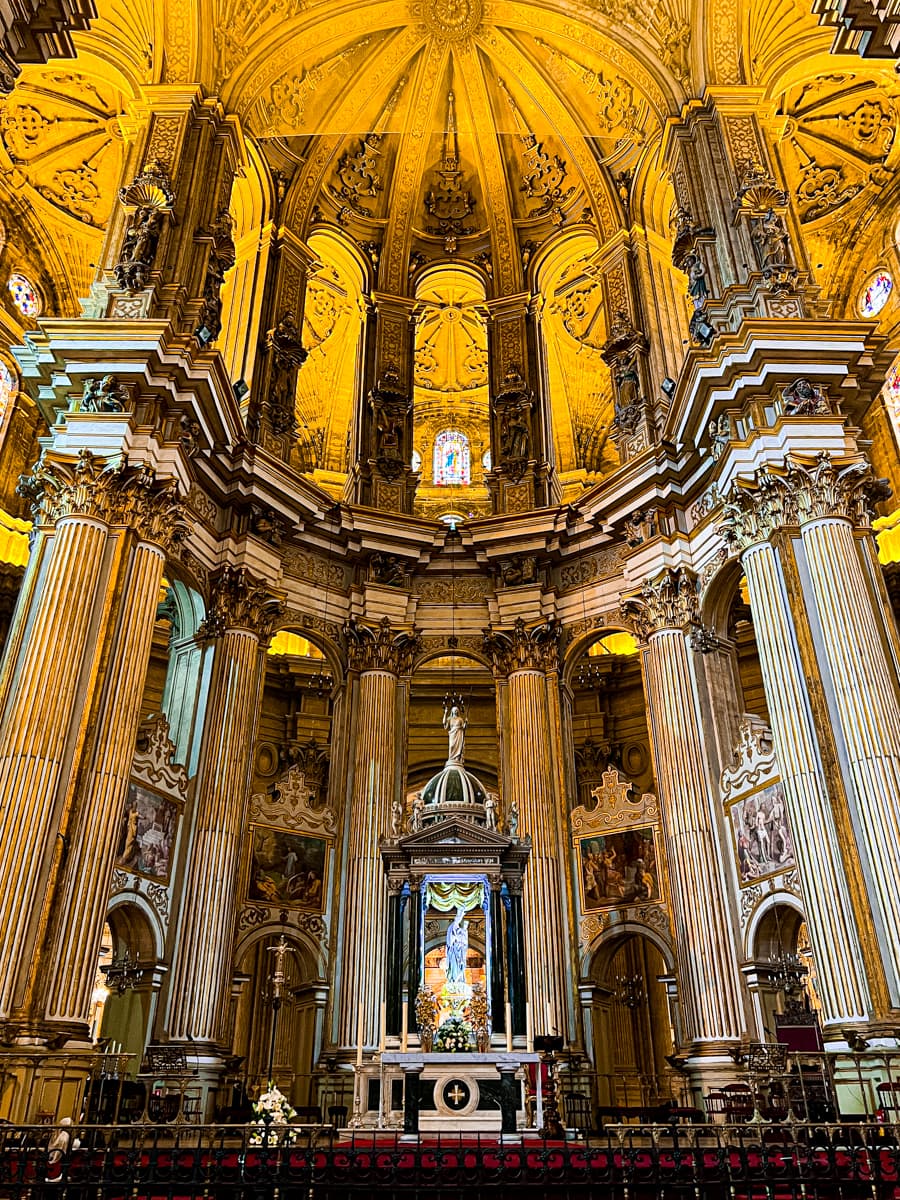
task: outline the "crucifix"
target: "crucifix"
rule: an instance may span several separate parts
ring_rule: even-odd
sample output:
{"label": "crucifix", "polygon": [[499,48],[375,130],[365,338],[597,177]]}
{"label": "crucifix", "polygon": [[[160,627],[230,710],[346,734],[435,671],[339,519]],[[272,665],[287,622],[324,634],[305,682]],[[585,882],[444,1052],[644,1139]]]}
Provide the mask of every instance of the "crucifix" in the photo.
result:
{"label": "crucifix", "polygon": [[272,1085],[278,1016],[281,1005],[285,980],[284,961],[287,954],[293,952],[290,945],[282,932],[277,943],[267,948],[268,953],[274,954],[273,971],[269,978],[271,986],[271,994],[273,1013],[271,1037],[268,1066],[268,1081],[270,1090]]}

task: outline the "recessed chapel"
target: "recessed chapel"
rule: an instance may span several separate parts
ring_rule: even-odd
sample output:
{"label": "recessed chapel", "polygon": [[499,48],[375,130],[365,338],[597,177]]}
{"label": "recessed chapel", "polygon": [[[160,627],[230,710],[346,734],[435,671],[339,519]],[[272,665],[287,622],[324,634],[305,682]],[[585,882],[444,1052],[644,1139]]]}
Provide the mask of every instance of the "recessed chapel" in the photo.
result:
{"label": "recessed chapel", "polygon": [[0,1119],[15,1128],[62,1127],[55,1168],[75,1154],[67,1126],[270,1129],[329,1130],[329,1138],[541,1137],[565,1148],[615,1127],[717,1130],[741,1123],[892,1123],[900,1106],[900,916],[900,95],[897,16],[871,0],[196,0],[23,0],[0,6],[0,1022]]}

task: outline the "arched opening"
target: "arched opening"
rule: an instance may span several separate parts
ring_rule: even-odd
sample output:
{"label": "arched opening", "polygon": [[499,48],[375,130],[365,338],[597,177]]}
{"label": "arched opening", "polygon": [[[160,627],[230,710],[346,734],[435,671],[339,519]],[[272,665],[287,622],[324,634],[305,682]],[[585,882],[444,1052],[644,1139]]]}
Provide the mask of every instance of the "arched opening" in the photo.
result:
{"label": "arched opening", "polygon": [[169,724],[169,735],[175,747],[174,761],[184,765],[189,777],[196,773],[201,740],[204,706],[212,659],[211,649],[198,644],[196,636],[205,614],[205,604],[199,592],[180,578],[164,578],[161,585],[141,708],[141,719],[162,712]]}
{"label": "arched opening", "polygon": [[673,1055],[677,1036],[675,1007],[671,998],[672,972],[655,941],[636,930],[611,939],[597,949],[590,967],[592,999],[590,1013],[592,1051],[596,1073],[596,1102],[601,1105],[646,1106],[661,1105],[672,1099],[681,1102],[682,1078],[666,1059]]}
{"label": "arched opening", "polygon": [[[759,1026],[768,1041],[784,1041],[790,1044],[798,1029],[818,1029],[818,1015],[821,1005],[818,993],[816,969],[804,914],[795,903],[786,901],[783,896],[775,899],[763,912],[752,931],[750,989],[757,1012]],[[800,1034],[801,1041],[808,1037],[814,1042],[818,1042],[817,1036]],[[795,1049],[817,1048],[812,1045],[795,1045]]]}
{"label": "arched opening", "polygon": [[440,519],[448,509],[458,507],[468,519],[491,511],[485,479],[484,455],[490,451],[490,438],[487,357],[487,332],[483,310],[485,295],[483,282],[474,272],[454,267],[444,267],[425,273],[416,286],[417,312],[414,387],[414,458],[421,472],[414,510],[421,515]]}
{"label": "arched opening", "polygon": [[98,970],[92,1001],[92,1038],[101,1042],[108,1051],[130,1056],[124,1072],[133,1077],[138,1073],[151,1030],[158,992],[159,982],[156,971],[158,950],[155,936],[147,916],[136,904],[126,902],[111,907],[103,932],[98,960]]}
{"label": "arched opening", "polygon": [[[271,930],[257,939],[243,951],[236,964],[236,993],[233,1051],[242,1061],[241,1074],[231,1101],[232,1108],[245,1107],[273,1082],[296,1108],[318,1104],[316,1079],[313,1070],[321,1037],[321,1024],[329,988],[320,980],[307,948],[288,932]],[[276,969],[280,971],[284,978],[275,984]],[[278,949],[283,935],[284,947]]]}

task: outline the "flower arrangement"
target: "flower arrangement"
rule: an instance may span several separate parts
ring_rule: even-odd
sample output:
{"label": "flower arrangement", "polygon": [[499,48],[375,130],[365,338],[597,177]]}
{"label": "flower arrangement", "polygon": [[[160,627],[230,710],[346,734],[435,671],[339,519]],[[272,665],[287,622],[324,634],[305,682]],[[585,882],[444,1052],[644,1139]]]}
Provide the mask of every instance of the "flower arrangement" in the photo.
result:
{"label": "flower arrangement", "polygon": [[287,1099],[274,1084],[270,1083],[269,1090],[263,1093],[252,1105],[255,1118],[251,1123],[258,1127],[258,1132],[254,1132],[249,1139],[250,1145],[263,1145],[275,1141],[290,1145],[294,1140],[294,1133],[288,1126],[296,1116],[296,1112]]}
{"label": "flower arrangement", "polygon": [[439,1010],[438,999],[429,988],[422,986],[418,992],[415,1002],[415,1011],[416,1021],[420,1034],[422,1047],[425,1052],[430,1052],[432,1045]]}
{"label": "flower arrangement", "polygon": [[462,1018],[451,1016],[438,1029],[434,1041],[434,1049],[439,1052],[462,1053],[469,1051],[472,1034],[471,1026]]}

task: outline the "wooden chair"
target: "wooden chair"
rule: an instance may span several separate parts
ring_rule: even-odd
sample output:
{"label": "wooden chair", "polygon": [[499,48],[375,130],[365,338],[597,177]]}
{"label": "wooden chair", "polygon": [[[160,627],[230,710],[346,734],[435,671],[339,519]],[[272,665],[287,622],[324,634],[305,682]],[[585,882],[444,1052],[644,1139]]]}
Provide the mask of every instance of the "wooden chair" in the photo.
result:
{"label": "wooden chair", "polygon": [[576,1091],[565,1091],[562,1096],[566,1126],[573,1129],[578,1133],[584,1133],[591,1132],[592,1128],[590,1101],[588,1097]]}
{"label": "wooden chair", "polygon": [[337,1128],[343,1128],[347,1126],[348,1112],[348,1107],[345,1105],[330,1105],[327,1110],[329,1122]]}

